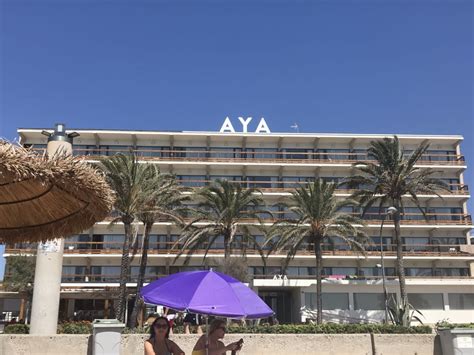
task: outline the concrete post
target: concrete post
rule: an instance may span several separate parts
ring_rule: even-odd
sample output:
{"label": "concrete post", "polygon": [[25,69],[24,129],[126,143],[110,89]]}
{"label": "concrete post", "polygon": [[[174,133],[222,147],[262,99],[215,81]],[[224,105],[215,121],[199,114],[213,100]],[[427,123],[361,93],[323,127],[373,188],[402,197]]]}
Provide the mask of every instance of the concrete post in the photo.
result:
{"label": "concrete post", "polygon": [[[57,328],[60,298],[60,294],[64,241],[63,237],[42,243],[39,243],[37,251],[33,298],[31,318],[30,334],[39,335],[52,335],[57,333]],[[51,156],[57,153],[72,154],[72,139],[79,134],[76,133],[66,134],[64,124],[56,124],[55,131],[51,134],[45,131],[43,133],[48,136],[47,154]]]}

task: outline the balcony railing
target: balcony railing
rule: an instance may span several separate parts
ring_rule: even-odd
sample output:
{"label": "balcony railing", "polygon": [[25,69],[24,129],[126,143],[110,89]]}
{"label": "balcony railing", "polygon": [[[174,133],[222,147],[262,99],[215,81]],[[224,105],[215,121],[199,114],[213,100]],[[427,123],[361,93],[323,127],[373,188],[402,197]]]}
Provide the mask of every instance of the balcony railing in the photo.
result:
{"label": "balcony railing", "polygon": [[[465,225],[469,226],[472,225],[472,220],[471,215],[459,213],[426,213],[426,218],[420,213],[405,213],[401,215],[401,225]],[[290,211],[268,211],[272,213],[260,213],[260,218],[266,223],[272,223],[284,219],[290,219],[293,217]],[[380,214],[378,213],[366,213],[362,219],[368,224],[381,224]],[[239,223],[248,224],[255,224],[259,222],[256,218],[242,218]],[[110,217],[106,218],[106,221],[110,221],[117,217],[113,212]],[[393,224],[392,219],[388,219],[384,221],[386,226]],[[164,218],[162,219],[157,219],[156,222],[169,222],[169,219]],[[348,212],[358,217],[362,217],[360,213],[352,212],[354,213]],[[184,218],[185,221],[190,222],[192,218]],[[200,222],[206,222],[204,219]]]}
{"label": "balcony railing", "polygon": [[[112,283],[116,283],[120,282],[120,275],[116,274],[99,274],[101,275],[93,274],[63,274],[61,282],[66,283],[101,283],[105,282]],[[346,275],[323,275],[323,279],[332,280],[381,280],[382,276],[368,276]],[[316,275],[287,275],[265,274],[259,274],[257,275],[251,275],[252,278],[257,279],[282,279],[284,275],[286,279],[314,279]],[[434,276],[406,276],[407,279],[470,279],[470,276]],[[169,276],[165,274],[161,275],[157,274],[150,274],[145,275],[144,282],[147,283],[154,281],[160,278]],[[137,281],[136,276],[132,277],[128,276],[127,282],[133,283]],[[396,280],[398,276],[386,276],[386,279],[391,280]]]}
{"label": "balcony railing", "polygon": [[[292,181],[288,180],[282,181],[254,180],[245,180],[240,181],[228,180],[229,183],[239,185],[244,188],[255,188],[263,192],[291,192],[297,187],[302,186],[304,187],[311,183],[310,181]],[[190,190],[194,188],[204,187],[209,185],[216,180],[188,179],[178,179],[178,182]],[[449,192],[442,190],[438,191],[442,194],[469,195],[469,189],[467,184],[458,184],[454,183],[448,185]],[[351,189],[340,186],[336,189],[336,193],[350,194],[356,191],[355,189]]]}
{"label": "balcony railing", "polygon": [[[127,154],[134,153],[142,160],[174,161],[231,162],[283,163],[316,163],[351,164],[357,161],[365,161],[367,162],[372,160],[366,153],[358,152],[318,152],[298,151],[246,151],[234,150],[236,151],[213,149],[208,150],[202,149],[188,149],[184,150],[174,149],[154,149],[112,148],[106,148],[88,149],[75,147],[73,151],[73,155],[88,157],[101,158],[119,153]],[[452,154],[427,153],[421,157],[417,164],[421,165],[465,165],[464,156]],[[44,153],[45,148],[32,148]]]}
{"label": "balcony railing", "polygon": [[[123,242],[70,242],[65,240],[64,254],[121,254]],[[405,255],[423,256],[438,255],[462,255],[459,244],[413,244],[403,244],[403,250]],[[176,255],[181,249],[181,245],[175,245],[175,242],[150,242],[148,252],[150,254],[171,254]],[[358,252],[351,251],[347,243],[322,243],[323,255],[354,255]],[[233,253],[238,254],[246,253],[250,255],[258,255],[258,249],[254,243],[244,243],[241,242],[233,244],[232,249]],[[312,243],[304,243],[298,252],[298,255],[314,255],[314,248]],[[366,254],[369,256],[373,255],[377,256],[380,255],[380,245],[371,243],[366,246]],[[210,255],[222,254],[224,249],[224,243],[214,243],[207,252]],[[385,256],[396,256],[396,244],[383,244],[383,248]],[[20,249],[7,247],[6,253],[25,253],[28,249],[22,248]],[[201,248],[195,251],[196,254],[203,254],[208,246],[204,244]],[[286,255],[287,251],[283,250],[282,251],[273,253],[273,255]],[[269,252],[270,246],[263,247],[265,253]],[[29,249],[33,252],[36,249]]]}

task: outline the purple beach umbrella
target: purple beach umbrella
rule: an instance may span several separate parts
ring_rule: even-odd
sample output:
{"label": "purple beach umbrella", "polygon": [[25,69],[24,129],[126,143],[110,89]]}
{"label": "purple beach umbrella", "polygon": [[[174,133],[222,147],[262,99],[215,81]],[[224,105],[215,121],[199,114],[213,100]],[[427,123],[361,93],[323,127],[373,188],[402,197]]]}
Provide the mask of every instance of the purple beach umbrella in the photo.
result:
{"label": "purple beach umbrella", "polygon": [[274,313],[254,291],[239,281],[227,275],[210,270],[177,273],[157,280],[142,288],[140,292],[146,303],[161,305],[180,311],[185,311],[199,314],[241,319],[253,319],[271,317]]}

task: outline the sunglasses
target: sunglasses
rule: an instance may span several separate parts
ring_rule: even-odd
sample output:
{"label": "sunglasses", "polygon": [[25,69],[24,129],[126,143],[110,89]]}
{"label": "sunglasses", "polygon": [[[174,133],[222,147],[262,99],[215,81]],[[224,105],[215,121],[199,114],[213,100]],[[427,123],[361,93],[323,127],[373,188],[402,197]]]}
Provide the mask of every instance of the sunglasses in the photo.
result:
{"label": "sunglasses", "polygon": [[155,324],[154,327],[160,329],[167,329],[168,327],[168,325],[166,324]]}

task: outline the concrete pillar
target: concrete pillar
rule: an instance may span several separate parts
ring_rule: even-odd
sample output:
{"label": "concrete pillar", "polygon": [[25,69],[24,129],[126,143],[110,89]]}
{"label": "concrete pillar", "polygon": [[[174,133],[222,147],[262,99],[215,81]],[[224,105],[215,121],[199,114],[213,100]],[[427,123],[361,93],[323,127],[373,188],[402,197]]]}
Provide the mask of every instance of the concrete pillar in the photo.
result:
{"label": "concrete pillar", "polygon": [[[37,251],[33,298],[31,318],[30,334],[37,335],[52,335],[57,333],[57,328],[59,308],[64,242],[64,238],[59,238],[42,243],[39,243]],[[57,153],[72,154],[72,139],[79,134],[76,133],[66,134],[64,124],[56,124],[55,131],[51,134],[45,131],[43,133],[48,136],[48,143],[47,150],[49,157]]]}

